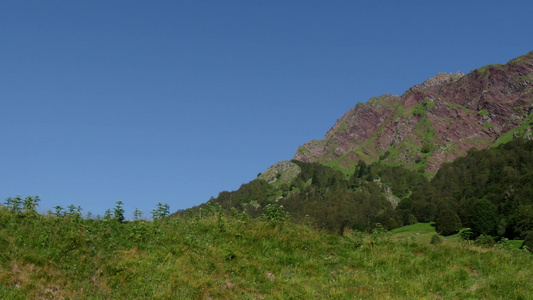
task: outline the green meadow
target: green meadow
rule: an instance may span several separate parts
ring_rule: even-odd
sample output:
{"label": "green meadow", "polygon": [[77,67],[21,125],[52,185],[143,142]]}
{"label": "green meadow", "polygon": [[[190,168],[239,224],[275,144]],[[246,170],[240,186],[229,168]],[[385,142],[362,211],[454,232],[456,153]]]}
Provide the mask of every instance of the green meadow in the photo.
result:
{"label": "green meadow", "polygon": [[266,218],[252,219],[242,213],[226,214],[214,205],[210,210],[178,217],[164,217],[151,221],[144,220],[128,221],[110,217],[98,220],[82,218],[76,213],[57,215],[43,215],[32,212],[15,212],[0,206],[0,294],[3,299],[322,299],[531,299],[533,288],[533,257],[530,252],[519,250],[513,240],[486,248],[463,240],[456,236],[433,238],[436,234],[431,224],[420,223],[388,231],[379,227],[370,234],[346,230],[343,236],[329,234],[313,228],[313,224],[295,224],[279,218]]}

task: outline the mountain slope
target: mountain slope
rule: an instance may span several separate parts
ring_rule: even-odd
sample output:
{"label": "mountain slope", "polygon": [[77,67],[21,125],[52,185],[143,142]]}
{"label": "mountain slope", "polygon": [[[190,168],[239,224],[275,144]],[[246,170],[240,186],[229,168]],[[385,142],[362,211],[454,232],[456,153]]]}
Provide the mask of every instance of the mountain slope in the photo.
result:
{"label": "mountain slope", "polygon": [[475,70],[466,75],[440,73],[424,82],[409,89],[402,96],[384,95],[370,99],[366,104],[359,103],[335,123],[322,140],[313,140],[299,147],[293,158],[303,162],[318,162],[341,168],[351,168],[361,159],[368,163],[380,161],[393,165],[404,165],[409,168],[421,171],[436,172],[441,164],[464,154],[472,147],[485,148],[493,144],[501,137],[508,138],[505,134],[519,128],[514,135],[531,137],[533,103],[533,51],[502,65],[489,65]]}

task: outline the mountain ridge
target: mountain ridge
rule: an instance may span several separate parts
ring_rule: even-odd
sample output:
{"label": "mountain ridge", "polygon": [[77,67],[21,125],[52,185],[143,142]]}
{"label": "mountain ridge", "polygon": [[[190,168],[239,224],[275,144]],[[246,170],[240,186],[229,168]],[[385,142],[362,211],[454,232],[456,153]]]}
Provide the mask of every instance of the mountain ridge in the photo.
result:
{"label": "mountain ridge", "polygon": [[313,140],[304,144],[296,150],[293,159],[304,162],[317,162],[342,169],[350,169],[360,160],[370,163],[380,161],[393,165],[402,165],[408,168],[431,174],[436,172],[441,164],[452,160],[464,154],[471,148],[487,148],[495,143],[507,133],[522,127],[521,131],[512,134],[531,138],[533,104],[533,51],[510,61],[506,64],[488,65],[474,70],[465,75],[460,72],[453,74],[440,73],[410,88],[400,96],[387,94],[371,98],[367,103],[359,103],[343,115],[326,134],[322,140]]}
{"label": "mountain ridge", "polygon": [[[470,174],[466,171],[456,174],[448,170],[469,169],[462,165],[466,160],[472,165],[480,165],[475,161],[500,159],[493,166],[479,171],[484,177],[469,181],[488,185],[479,187],[480,191],[492,190],[492,204],[480,203],[480,209],[488,207],[501,226],[488,230],[486,234],[495,234],[499,237],[517,238],[516,219],[519,205],[530,208],[531,190],[521,188],[531,178],[530,165],[525,164],[533,156],[531,141],[522,144],[522,138],[531,140],[533,125],[533,51],[504,65],[489,65],[475,70],[465,75],[461,73],[447,74],[441,73],[409,89],[401,96],[387,94],[372,98],[366,103],[360,103],[340,117],[321,141],[313,140],[298,149],[293,160],[278,162],[250,182],[231,192],[223,191],[200,206],[176,213],[182,215],[198,212],[210,205],[215,205],[232,214],[243,213],[253,218],[263,218],[270,213],[278,211],[282,217],[286,211],[296,223],[310,222],[314,227],[342,235],[346,228],[367,232],[380,224],[388,230],[419,221],[443,223],[438,218],[461,220],[463,224],[475,226],[478,222],[458,212],[476,211],[477,195],[469,194],[471,185],[461,180],[455,185],[466,184],[466,192],[459,190],[451,196],[445,193],[449,182]],[[523,153],[519,160],[512,153]],[[487,184],[483,178],[493,178]],[[444,179],[442,173],[452,174]],[[517,185],[505,186],[514,181]],[[518,234],[523,238],[525,230]],[[513,164],[516,159],[522,164]],[[525,217],[533,220],[532,214]]]}

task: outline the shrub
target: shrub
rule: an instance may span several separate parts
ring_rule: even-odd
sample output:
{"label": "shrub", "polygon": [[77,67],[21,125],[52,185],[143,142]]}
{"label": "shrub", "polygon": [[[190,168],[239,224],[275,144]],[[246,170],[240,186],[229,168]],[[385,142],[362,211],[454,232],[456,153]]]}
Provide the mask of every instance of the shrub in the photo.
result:
{"label": "shrub", "polygon": [[417,223],[418,221],[416,217],[412,214],[409,214],[407,220],[407,225],[411,225]]}
{"label": "shrub", "polygon": [[434,245],[440,244],[442,243],[442,239],[440,235],[438,234],[434,234],[431,239],[431,242],[430,243]]}
{"label": "shrub", "polygon": [[281,205],[275,204],[268,204],[265,208],[265,212],[262,217],[268,221],[273,222],[288,221],[290,218],[290,214],[283,209],[285,208]]}
{"label": "shrub", "polygon": [[500,239],[501,240],[497,242],[496,245],[499,248],[509,250],[513,247],[511,242],[506,238],[504,237]]}
{"label": "shrub", "polygon": [[523,249],[527,249],[528,251],[533,252],[533,231],[530,231],[526,236],[523,242],[522,247]]}
{"label": "shrub", "polygon": [[475,240],[475,244],[482,246],[489,247],[493,247],[495,243],[495,242],[492,236],[484,234],[482,234]]}
{"label": "shrub", "polygon": [[452,235],[456,233],[460,230],[462,226],[461,221],[459,217],[456,213],[449,209],[445,209],[440,213],[436,219],[436,224],[435,231],[441,235],[446,236]]}
{"label": "shrub", "polygon": [[462,239],[465,240],[472,240],[474,236],[474,235],[473,231],[469,228],[465,228],[461,230],[460,230],[459,234]]}
{"label": "shrub", "polygon": [[424,142],[421,149],[421,152],[425,154],[430,153],[432,151],[432,147],[430,143],[428,142]]}

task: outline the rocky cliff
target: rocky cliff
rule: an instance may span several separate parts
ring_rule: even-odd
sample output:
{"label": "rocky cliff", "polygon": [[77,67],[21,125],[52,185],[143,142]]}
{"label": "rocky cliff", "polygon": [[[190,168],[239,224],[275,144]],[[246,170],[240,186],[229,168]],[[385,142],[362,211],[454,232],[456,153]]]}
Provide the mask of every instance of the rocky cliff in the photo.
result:
{"label": "rocky cliff", "polygon": [[368,163],[380,161],[393,165],[403,165],[409,168],[430,172],[435,172],[443,162],[450,161],[464,154],[472,147],[485,148],[501,141],[505,141],[517,136],[531,137],[533,122],[533,51],[502,65],[489,65],[475,70],[465,75],[459,72],[455,74],[440,73],[424,82],[409,89],[402,95],[384,95],[370,99],[367,103],[359,103],[335,123],[322,140],[313,140],[299,147],[294,156],[295,160],[306,162],[320,162],[332,166],[349,169],[361,159]]}

